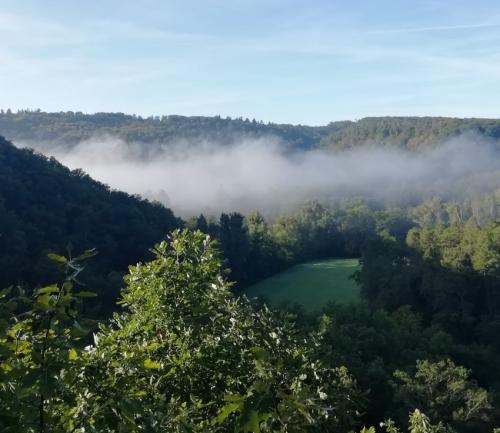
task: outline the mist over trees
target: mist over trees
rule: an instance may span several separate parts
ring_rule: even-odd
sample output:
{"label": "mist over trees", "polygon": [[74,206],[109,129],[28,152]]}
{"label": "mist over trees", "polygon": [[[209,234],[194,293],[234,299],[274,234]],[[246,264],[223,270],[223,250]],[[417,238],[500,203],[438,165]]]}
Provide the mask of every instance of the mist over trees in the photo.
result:
{"label": "mist over trees", "polygon": [[[0,139],[0,289],[0,342],[0,429],[13,432],[143,432],[333,432],[364,431],[447,433],[492,432],[500,423],[499,329],[500,317],[500,206],[496,120],[385,118],[331,124],[324,129],[215,118],[141,118],[116,114],[102,114],[18,112],[0,114],[0,131],[17,140],[48,140],[42,145],[83,149],[96,131],[130,141],[128,159],[152,160],[167,151],[166,145],[189,146],[204,134],[230,148],[242,134],[267,145],[269,133],[289,142],[285,154],[318,152],[348,158],[350,144],[370,156],[369,146],[404,148],[407,167],[423,166],[430,177],[436,171],[455,174],[447,180],[465,194],[440,194],[447,184],[439,180],[427,196],[403,194],[405,201],[349,194],[305,201],[298,195],[295,206],[274,213],[200,210],[181,220],[166,206],[115,190],[94,180],[82,170],[70,170],[55,160]],[[262,300],[244,298],[245,287],[298,263],[333,257],[360,257],[361,268],[355,275],[362,296],[357,303],[325,305],[321,312],[306,312],[293,304],[282,310],[270,311]],[[474,131],[469,141],[449,142],[449,138]],[[132,183],[147,172],[128,170]],[[254,171],[254,180],[265,183],[264,172]],[[444,163],[432,165],[428,155],[437,155]],[[470,151],[453,160],[452,152]],[[297,184],[290,175],[291,196]],[[428,189],[431,184],[423,182],[418,188]],[[181,191],[186,179],[175,185]],[[373,188],[373,178],[364,181]]]}
{"label": "mist over trees", "polygon": [[293,148],[305,150],[314,148],[345,149],[352,146],[368,145],[401,147],[413,150],[419,150],[440,145],[451,138],[467,133],[476,133],[497,142],[500,138],[500,119],[488,119],[433,117],[376,117],[364,118],[357,121],[336,121],[323,126],[312,126],[266,123],[253,119],[192,116],[191,117],[171,115],[144,117],[119,113],[103,113],[87,114],[80,112],[70,112],[48,113],[37,110],[22,110],[15,112],[3,109],[0,113],[0,134],[14,142],[63,144],[71,146],[94,137],[112,136],[130,143],[137,142],[165,144],[187,141],[204,141],[228,144],[246,139],[255,139],[272,136],[279,138]]}
{"label": "mist over trees", "polygon": [[[201,213],[216,216],[221,213],[239,212],[245,214],[258,210],[267,218],[297,210],[306,200],[317,200],[328,205],[342,198],[358,196],[384,207],[414,206],[435,196],[447,200],[471,199],[483,192],[494,192],[500,183],[500,149],[494,121],[469,119],[417,118],[375,118],[320,127],[310,127],[287,125],[265,125],[258,122],[230,119],[170,116],[145,119],[113,113],[89,115],[65,113],[21,112],[0,117],[0,131],[8,135],[18,147],[27,146],[55,158],[72,169],[82,169],[96,179],[112,187],[161,202],[185,218]],[[334,129],[347,144],[324,144]],[[77,134],[64,141],[65,133]]]}
{"label": "mist over trees", "polygon": [[[167,145],[185,141],[202,141],[216,142],[223,145],[232,143],[237,140],[248,139],[256,139],[272,135],[280,138],[294,148],[307,149],[315,147],[319,141],[332,127],[316,127],[274,124],[249,119],[193,116],[189,117],[173,115],[146,117],[116,113],[104,113],[88,114],[77,112],[46,113],[39,111],[19,111],[15,113],[2,110],[0,114],[0,134],[12,141],[42,145],[46,144],[72,146],[96,136],[111,136],[130,143],[138,142]],[[144,152],[152,152],[151,147]]]}

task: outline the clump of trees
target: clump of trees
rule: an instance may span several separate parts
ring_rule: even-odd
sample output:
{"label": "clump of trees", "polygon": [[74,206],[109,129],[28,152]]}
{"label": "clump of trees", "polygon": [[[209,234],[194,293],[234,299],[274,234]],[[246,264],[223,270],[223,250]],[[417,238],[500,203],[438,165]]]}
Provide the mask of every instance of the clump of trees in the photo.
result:
{"label": "clump of trees", "polygon": [[[401,385],[412,388],[413,405],[420,400],[420,408],[432,417],[434,408],[447,406],[448,413],[439,412],[442,420],[459,416],[452,409],[451,394],[460,399],[461,390],[472,399],[460,413],[470,413],[468,407],[482,407],[480,393],[476,395],[472,388],[462,388],[463,380],[470,372],[446,363],[432,365],[424,363],[417,364],[416,379],[423,370],[428,377],[436,374],[442,378],[453,371],[456,381],[429,382],[418,385],[410,376],[415,361],[425,359],[442,361],[448,357],[470,369],[479,383],[485,385],[492,391],[493,407],[498,407],[498,392],[500,380],[496,366],[500,360],[500,347],[497,343],[500,301],[500,252],[499,222],[490,222],[480,226],[472,219],[467,222],[444,226],[413,228],[408,232],[407,242],[397,242],[389,237],[370,241],[364,247],[361,260],[362,266],[357,276],[363,296],[368,305],[367,317],[362,317],[358,307],[351,307],[351,316],[346,319],[341,307],[333,307],[332,317],[343,318],[330,338],[344,344],[352,360],[349,365],[361,384],[379,384],[383,393],[394,399],[393,408],[405,400],[397,397],[398,392],[388,386],[394,370],[406,371],[397,375]],[[426,406],[432,401],[425,390],[433,387],[432,382],[445,393],[433,407]],[[472,425],[471,431],[482,431],[480,416]],[[369,358],[376,353],[383,362],[373,365]],[[493,419],[499,417],[498,409],[493,409]],[[372,365],[364,372],[361,366]],[[456,425],[462,421],[456,418]],[[469,431],[461,425],[462,431]]]}
{"label": "clump of trees", "polygon": [[427,360],[417,361],[413,376],[403,371],[395,371],[394,375],[396,382],[396,398],[400,398],[407,408],[419,407],[433,419],[440,419],[444,424],[461,426],[474,419],[487,420],[492,408],[487,391],[481,388],[473,381],[469,379],[470,372],[463,367],[457,366],[448,358],[437,362],[431,362]]}
{"label": "clump of trees", "polygon": [[381,235],[404,240],[407,230],[415,225],[402,210],[376,211],[370,208],[366,203],[356,200],[348,200],[335,207],[327,206],[315,201],[307,203],[295,213],[279,216],[270,222],[266,221],[260,213],[256,212],[246,217],[238,213],[222,214],[218,221],[201,215],[186,222],[190,229],[199,230],[209,234],[219,241],[221,249],[231,272],[230,276],[241,288],[297,263],[327,257],[360,257],[364,243]]}

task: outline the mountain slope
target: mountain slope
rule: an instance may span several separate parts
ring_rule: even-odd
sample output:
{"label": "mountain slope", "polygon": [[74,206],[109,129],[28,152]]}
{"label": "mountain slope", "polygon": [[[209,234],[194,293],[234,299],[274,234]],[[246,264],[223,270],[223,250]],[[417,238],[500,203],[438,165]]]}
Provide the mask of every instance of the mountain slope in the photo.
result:
{"label": "mountain slope", "polygon": [[88,248],[97,248],[99,254],[91,260],[87,275],[82,277],[93,289],[103,293],[105,302],[109,302],[116,294],[116,290],[121,283],[121,275],[129,264],[147,258],[148,249],[169,231],[183,224],[169,209],[124,193],[110,190],[107,186],[95,181],[80,170],[71,171],[53,159],[49,159],[30,150],[20,150],[0,136],[0,288],[12,284],[25,283],[31,287],[54,281],[56,269],[46,258],[47,252],[51,251],[61,254],[67,254],[68,245],[75,255]]}

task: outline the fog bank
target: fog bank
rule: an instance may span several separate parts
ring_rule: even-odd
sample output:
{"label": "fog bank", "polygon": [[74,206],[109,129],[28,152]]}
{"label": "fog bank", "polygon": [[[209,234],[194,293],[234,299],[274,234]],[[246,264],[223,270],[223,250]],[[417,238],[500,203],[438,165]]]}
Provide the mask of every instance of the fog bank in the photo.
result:
{"label": "fog bank", "polygon": [[229,146],[222,146],[215,143],[179,143],[167,146],[137,143],[128,143],[109,137],[85,141],[71,148],[61,147],[37,146],[37,150],[54,157],[72,169],[81,168],[94,178],[112,187],[160,201],[182,216],[188,216],[202,212],[216,214],[222,211],[237,211],[245,213],[258,209],[268,216],[289,210],[309,199],[328,201],[341,197],[360,196],[396,205],[435,196],[462,198],[470,193],[498,188],[500,184],[500,161],[498,147],[476,136],[469,135],[452,140],[441,146],[425,153],[412,153],[393,148],[365,147],[334,154],[326,151],[292,152],[282,143],[273,138],[241,141]]}

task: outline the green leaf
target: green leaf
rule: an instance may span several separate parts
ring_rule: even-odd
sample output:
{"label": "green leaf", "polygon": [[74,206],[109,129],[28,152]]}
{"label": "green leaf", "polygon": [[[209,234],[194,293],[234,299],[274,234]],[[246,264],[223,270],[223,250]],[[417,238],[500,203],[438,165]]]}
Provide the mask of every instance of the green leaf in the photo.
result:
{"label": "green leaf", "polygon": [[58,255],[53,253],[49,253],[48,256],[49,259],[56,262],[61,263],[67,263],[67,261],[66,257]]}
{"label": "green leaf", "polygon": [[71,361],[75,361],[79,358],[78,353],[75,349],[71,348],[68,352],[68,360]]}
{"label": "green leaf", "polygon": [[160,369],[161,365],[159,362],[151,360],[152,359],[146,359],[143,364],[144,367],[148,369]]}
{"label": "green leaf", "polygon": [[212,421],[212,425],[218,424],[222,424],[227,418],[229,415],[238,410],[239,410],[241,405],[238,403],[230,403],[222,408],[222,409],[219,413]]}
{"label": "green leaf", "polygon": [[38,290],[38,294],[45,294],[58,293],[60,289],[59,288],[57,285],[50,285],[52,286],[47,286],[42,288]]}
{"label": "green leaf", "polygon": [[0,290],[0,298],[2,298],[10,294],[12,290],[12,287],[7,287],[7,288]]}
{"label": "green leaf", "polygon": [[36,300],[35,306],[39,308],[39,309],[46,310],[49,308],[49,304],[51,299],[49,292],[38,297]]}

